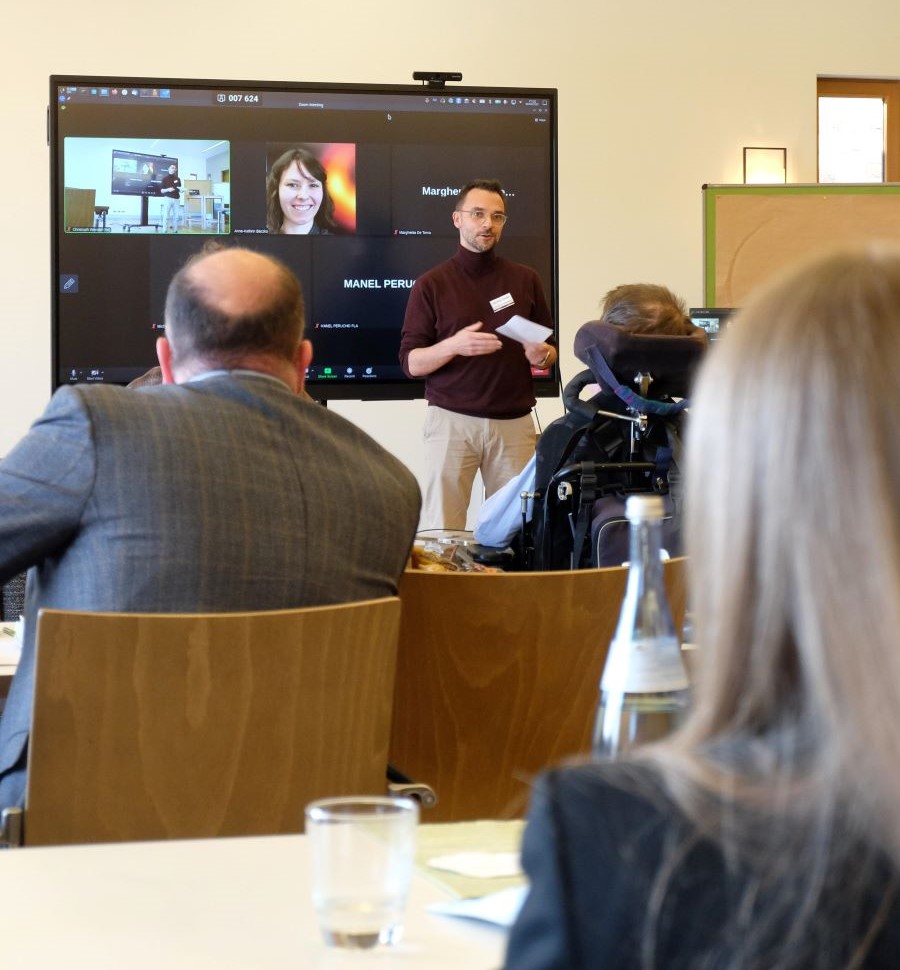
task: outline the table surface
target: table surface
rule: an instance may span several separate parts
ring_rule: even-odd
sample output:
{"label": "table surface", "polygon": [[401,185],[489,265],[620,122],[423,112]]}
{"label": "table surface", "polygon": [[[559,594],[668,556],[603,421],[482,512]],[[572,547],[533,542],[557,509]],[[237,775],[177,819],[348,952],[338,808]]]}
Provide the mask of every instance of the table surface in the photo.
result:
{"label": "table surface", "polygon": [[426,912],[429,903],[448,899],[448,893],[416,870],[413,881],[402,943],[365,952],[344,952],[327,948],[322,941],[310,899],[308,846],[303,835],[21,849],[0,852],[0,895],[3,910],[2,965],[5,970],[64,967],[68,970],[143,970],[285,968],[312,970],[423,968],[430,970],[497,970],[503,963],[506,932],[491,925]]}

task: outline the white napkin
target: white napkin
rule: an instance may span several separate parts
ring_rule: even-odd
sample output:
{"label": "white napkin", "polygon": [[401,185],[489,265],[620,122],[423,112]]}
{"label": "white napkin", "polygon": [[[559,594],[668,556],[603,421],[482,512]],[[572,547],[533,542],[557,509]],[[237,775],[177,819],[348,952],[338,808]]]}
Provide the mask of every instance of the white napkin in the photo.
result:
{"label": "white napkin", "polygon": [[519,861],[519,854],[515,852],[500,853],[468,851],[434,858],[428,860],[428,865],[433,868],[456,873],[470,877],[481,877],[485,878],[506,877],[521,875],[522,871]]}

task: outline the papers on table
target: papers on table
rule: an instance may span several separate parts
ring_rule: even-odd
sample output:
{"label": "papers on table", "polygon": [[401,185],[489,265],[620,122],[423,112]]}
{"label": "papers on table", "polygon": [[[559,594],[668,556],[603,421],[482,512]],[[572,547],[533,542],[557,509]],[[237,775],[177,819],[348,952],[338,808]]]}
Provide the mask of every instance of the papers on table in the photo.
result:
{"label": "papers on table", "polygon": [[[517,862],[524,825],[524,820],[479,820],[453,823],[429,823],[420,825],[417,834],[416,865],[420,872],[447,892],[461,898],[481,897],[512,886],[521,886],[526,882]],[[441,863],[440,867],[434,865],[435,859]]]}
{"label": "papers on table", "polygon": [[22,646],[22,633],[24,624],[22,620],[14,622],[10,621],[0,621],[0,666],[15,666],[19,662]]}
{"label": "papers on table", "polygon": [[480,821],[420,825],[418,833],[417,864],[420,871],[449,892],[461,898],[435,903],[429,907],[429,912],[482,921],[506,928],[514,921],[526,893],[526,882],[519,863],[519,851],[524,824],[522,820],[496,821]]}
{"label": "papers on table", "polygon": [[428,865],[433,868],[440,869],[470,877],[491,878],[517,876],[522,874],[518,852],[490,852],[470,851],[437,857],[428,860]]}
{"label": "papers on table", "polygon": [[546,341],[552,334],[552,329],[529,320],[519,315],[514,315],[509,321],[496,328],[496,332],[521,343],[540,343]]}
{"label": "papers on table", "polygon": [[507,928],[513,925],[528,891],[526,886],[511,887],[482,897],[434,903],[428,906],[429,912],[478,920]]}

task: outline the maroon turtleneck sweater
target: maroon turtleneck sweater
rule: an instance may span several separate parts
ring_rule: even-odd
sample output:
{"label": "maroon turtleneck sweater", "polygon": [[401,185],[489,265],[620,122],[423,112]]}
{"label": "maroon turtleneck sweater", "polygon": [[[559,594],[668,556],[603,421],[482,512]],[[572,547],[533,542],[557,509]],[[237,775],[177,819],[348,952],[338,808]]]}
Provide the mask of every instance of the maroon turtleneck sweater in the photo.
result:
{"label": "maroon turtleneck sweater", "polygon": [[[421,276],[411,289],[401,337],[400,362],[408,375],[407,357],[412,349],[431,346],[477,321],[483,322],[483,332],[492,332],[516,314],[546,326],[552,326],[551,316],[538,275],[533,269],[497,256],[495,252],[475,253],[460,246],[455,256]],[[530,367],[521,344],[501,336],[502,348],[493,354],[473,357],[458,356],[425,378],[428,404],[467,415],[500,419],[516,418],[528,413],[535,402]],[[489,302],[507,294],[512,297],[512,304],[495,313]]]}

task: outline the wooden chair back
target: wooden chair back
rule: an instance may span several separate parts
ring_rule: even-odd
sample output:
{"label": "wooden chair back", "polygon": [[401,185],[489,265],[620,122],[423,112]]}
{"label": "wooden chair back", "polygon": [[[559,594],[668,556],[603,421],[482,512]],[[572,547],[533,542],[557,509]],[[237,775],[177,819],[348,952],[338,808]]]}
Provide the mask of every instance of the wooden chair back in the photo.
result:
{"label": "wooden chair back", "polygon": [[[428,822],[520,817],[526,810],[531,781],[539,771],[563,759],[589,752],[600,677],[623,599],[627,569],[620,567],[573,571],[490,574],[405,571],[400,588],[402,607],[390,763],[413,779],[432,785],[439,801],[425,816]],[[665,579],[676,627],[680,629],[686,601],[684,558],[664,564]]]}
{"label": "wooden chair back", "polygon": [[315,797],[384,792],[400,610],[398,597],[356,603],[272,612],[185,615],[80,613],[45,609],[39,616],[34,711],[25,817],[25,845],[302,832],[304,805]]}

